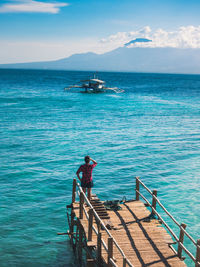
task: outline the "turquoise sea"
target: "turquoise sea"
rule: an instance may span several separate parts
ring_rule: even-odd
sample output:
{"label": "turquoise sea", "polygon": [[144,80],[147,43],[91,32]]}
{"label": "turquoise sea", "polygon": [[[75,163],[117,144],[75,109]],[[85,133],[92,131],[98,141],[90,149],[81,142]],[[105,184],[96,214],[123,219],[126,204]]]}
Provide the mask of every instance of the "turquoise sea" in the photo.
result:
{"label": "turquoise sea", "polygon": [[[57,236],[57,232],[65,232],[67,228],[66,211],[65,204],[70,204],[71,198],[72,181],[79,165],[83,163],[84,156],[88,154],[99,163],[93,172],[95,191],[102,199],[121,199],[124,195],[128,199],[134,198],[135,176],[140,176],[142,181],[151,189],[157,189],[160,200],[180,223],[186,223],[188,232],[196,239],[200,237],[200,110],[200,75],[181,75],[99,72],[98,77],[108,82],[107,85],[120,87],[126,91],[121,94],[110,93],[102,94],[82,94],[78,92],[63,91],[65,87],[93,75],[89,72],[82,72],[35,70],[11,70],[1,69],[0,74],[0,134],[1,138],[0,151],[0,201],[1,205],[0,222],[0,266],[5,267],[76,266],[72,251],[66,236]],[[193,246],[186,237],[186,246],[195,253]],[[193,266],[190,260],[187,260],[188,266]],[[165,217],[171,226],[170,220]],[[175,233],[179,231],[174,227]]]}

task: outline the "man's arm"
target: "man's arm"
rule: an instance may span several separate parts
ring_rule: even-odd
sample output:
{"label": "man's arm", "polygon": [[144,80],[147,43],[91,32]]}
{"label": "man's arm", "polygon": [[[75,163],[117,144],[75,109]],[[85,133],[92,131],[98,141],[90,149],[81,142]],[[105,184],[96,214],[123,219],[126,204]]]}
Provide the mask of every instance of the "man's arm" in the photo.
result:
{"label": "man's arm", "polygon": [[97,162],[91,158],[90,159],[96,166],[97,164]]}
{"label": "man's arm", "polygon": [[81,181],[80,175],[79,175],[81,171],[81,167],[80,166],[76,173],[77,176],[80,181]]}

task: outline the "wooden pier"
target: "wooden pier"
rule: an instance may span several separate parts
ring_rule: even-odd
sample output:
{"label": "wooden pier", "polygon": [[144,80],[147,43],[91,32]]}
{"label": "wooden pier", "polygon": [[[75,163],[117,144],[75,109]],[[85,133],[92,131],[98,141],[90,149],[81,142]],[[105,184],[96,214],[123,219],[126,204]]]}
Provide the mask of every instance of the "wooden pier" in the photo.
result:
{"label": "wooden pier", "polygon": [[[73,182],[72,201],[71,205],[66,206],[70,211],[68,217],[69,230],[67,234],[69,235],[71,244],[78,259],[81,266],[113,266],[124,267],[128,266],[132,267],[143,266],[167,266],[182,267],[186,266],[183,260],[182,250],[193,260],[195,267],[200,266],[200,240],[195,241],[185,230],[186,224],[179,224],[160,202],[157,196],[157,191],[155,190],[152,192],[146,187],[138,177],[136,177],[136,194],[134,200],[125,201],[117,206],[117,209],[107,210],[101,200],[95,195],[93,195],[90,203],[75,178]],[[180,230],[179,238],[172,230],[156,210],[158,204]],[[185,234],[196,247],[196,255],[194,256],[183,244]],[[151,204],[140,191],[140,186],[150,194],[152,198]],[[80,201],[75,201],[77,193]],[[140,196],[145,202],[140,201]],[[178,248],[175,251],[174,245]]]}

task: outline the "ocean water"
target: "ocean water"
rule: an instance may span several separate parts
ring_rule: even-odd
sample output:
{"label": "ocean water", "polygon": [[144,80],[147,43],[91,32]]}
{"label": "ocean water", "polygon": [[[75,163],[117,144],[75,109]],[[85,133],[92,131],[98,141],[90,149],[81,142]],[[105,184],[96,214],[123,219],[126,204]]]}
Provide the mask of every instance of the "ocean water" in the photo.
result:
{"label": "ocean water", "polygon": [[[131,73],[99,73],[99,78],[107,81],[109,86],[118,86],[126,91],[121,94],[110,93],[102,94],[82,94],[77,91],[64,91],[63,88],[88,77],[93,73],[85,72],[78,72],[35,70],[0,70],[0,134],[1,138],[0,151],[0,201],[1,205],[0,224],[0,267],[25,266],[35,267],[42,266],[77,266],[66,236],[57,236],[57,232],[65,232],[67,228],[66,211],[65,204],[70,204],[71,198],[72,181],[79,165],[83,163],[84,156],[88,154],[99,163],[93,172],[94,180],[94,191],[103,199],[121,199],[124,195],[128,199],[134,198],[135,176],[140,176],[142,181],[151,189],[157,189],[160,200],[180,223],[186,223],[188,232],[196,239],[200,238],[200,175],[200,76],[194,75],[143,74]],[[195,254],[193,246],[186,237],[185,244]],[[188,266],[193,266],[192,261],[186,260]],[[169,219],[164,216],[167,222],[172,225]],[[177,234],[177,229],[173,228]]]}

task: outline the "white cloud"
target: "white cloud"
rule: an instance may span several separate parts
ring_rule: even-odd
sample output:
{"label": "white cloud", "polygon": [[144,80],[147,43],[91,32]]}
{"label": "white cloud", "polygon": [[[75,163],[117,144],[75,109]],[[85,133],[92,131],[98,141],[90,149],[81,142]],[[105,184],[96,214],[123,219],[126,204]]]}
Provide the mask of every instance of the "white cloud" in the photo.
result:
{"label": "white cloud", "polygon": [[200,26],[194,27],[196,26],[183,26],[174,31],[168,31],[159,28],[153,31],[149,26],[147,26],[139,30],[127,32],[119,32],[116,34],[110,36],[101,40],[100,43],[109,47],[113,49],[123,45],[128,42],[136,38],[146,38],[152,40],[152,42],[146,43],[138,43],[132,44],[132,46],[139,47],[164,47],[187,48],[200,48]]}
{"label": "white cloud", "polygon": [[32,0],[18,0],[13,2],[1,5],[0,8],[0,13],[13,13],[13,12],[17,13],[21,12],[30,13],[51,13],[55,14],[58,13],[61,7],[68,6],[68,4],[67,3],[55,2],[44,2]]}

